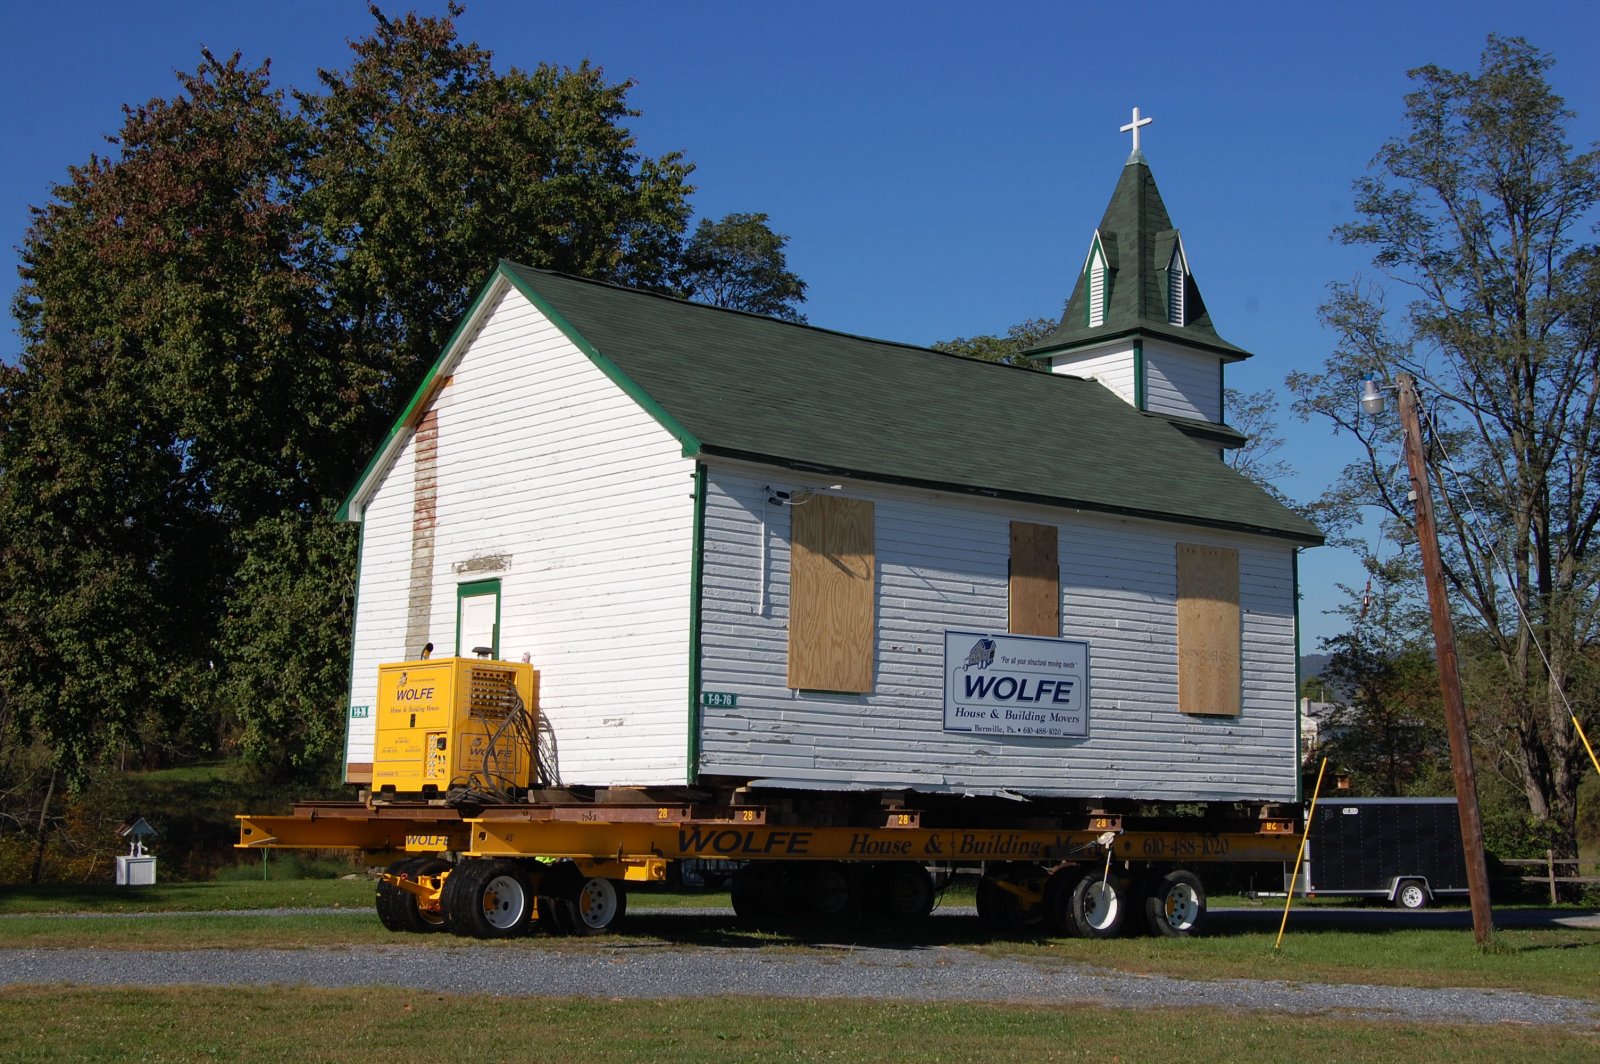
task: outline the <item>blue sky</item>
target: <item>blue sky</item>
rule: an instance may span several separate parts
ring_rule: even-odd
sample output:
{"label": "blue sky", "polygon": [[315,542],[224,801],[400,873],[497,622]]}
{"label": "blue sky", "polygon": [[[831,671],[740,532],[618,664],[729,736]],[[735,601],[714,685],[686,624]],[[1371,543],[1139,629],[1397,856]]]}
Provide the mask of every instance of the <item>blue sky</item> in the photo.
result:
{"label": "blue sky", "polygon": [[[1144,148],[1221,335],[1256,355],[1228,373],[1232,388],[1282,390],[1285,373],[1318,366],[1332,345],[1315,314],[1330,282],[1371,274],[1362,256],[1331,241],[1330,230],[1350,215],[1350,186],[1385,139],[1399,133],[1407,69],[1427,63],[1473,71],[1487,33],[1522,35],[1558,58],[1551,80],[1578,113],[1575,143],[1600,141],[1600,70],[1587,55],[1600,37],[1600,8],[1586,3],[1259,3],[945,3],[627,3],[476,0],[458,21],[462,35],[492,48],[500,67],[592,60],[617,79],[634,78],[635,134],[648,154],[682,149],[697,165],[695,206],[702,215],[764,210],[790,239],[790,264],[811,286],[806,311],[814,325],[915,343],[1002,330],[1023,318],[1058,315],[1130,146],[1122,126],[1135,105],[1156,121],[1144,130]],[[0,4],[0,141],[9,147],[0,175],[0,240],[13,267],[32,205],[119,127],[121,105],[175,92],[174,70],[194,68],[202,46],[271,62],[279,86],[312,87],[317,68],[342,67],[371,22],[360,0],[277,0],[269,5],[184,0],[27,4]],[[1335,581],[1361,582],[1351,559],[1327,547],[1302,556],[1304,650],[1337,631]],[[1316,496],[1349,456],[1325,426],[1294,421],[1284,393],[1281,430],[1299,475],[1284,487],[1298,499]],[[0,337],[0,358],[13,362],[21,345],[9,326]],[[0,292],[10,301],[16,274],[0,270]]]}

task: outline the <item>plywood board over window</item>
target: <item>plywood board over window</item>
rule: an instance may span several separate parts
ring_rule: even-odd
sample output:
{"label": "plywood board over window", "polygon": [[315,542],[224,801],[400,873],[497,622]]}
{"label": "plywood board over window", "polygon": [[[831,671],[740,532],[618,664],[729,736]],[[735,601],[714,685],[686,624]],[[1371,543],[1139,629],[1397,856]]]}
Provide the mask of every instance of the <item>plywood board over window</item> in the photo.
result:
{"label": "plywood board over window", "polygon": [[875,543],[873,502],[825,495],[807,495],[791,508],[791,570],[788,685],[797,689],[866,693],[872,690],[875,641]]}
{"label": "plywood board over window", "polygon": [[1239,555],[1235,549],[1181,543],[1177,545],[1177,611],[1179,674],[1179,710],[1189,714],[1236,715],[1242,712],[1241,618],[1239,600]]}
{"label": "plywood board over window", "polygon": [[1060,575],[1057,527],[1013,521],[1010,525],[1009,627],[1010,634],[1056,637],[1060,636]]}

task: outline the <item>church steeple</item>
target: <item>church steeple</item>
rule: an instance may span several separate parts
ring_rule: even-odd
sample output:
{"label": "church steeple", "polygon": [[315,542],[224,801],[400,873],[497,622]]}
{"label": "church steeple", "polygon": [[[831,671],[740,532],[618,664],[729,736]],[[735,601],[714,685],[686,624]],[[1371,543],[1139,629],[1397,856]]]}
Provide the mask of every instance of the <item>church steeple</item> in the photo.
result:
{"label": "church steeple", "polygon": [[1212,351],[1231,362],[1248,358],[1250,353],[1224,340],[1217,332],[1187,262],[1180,233],[1173,225],[1143,152],[1136,149],[1124,166],[1109,203],[1091,240],[1083,271],[1078,276],[1061,323],[1053,333],[1028,353],[1035,357],[1100,343],[1112,337],[1138,334],[1161,337]]}
{"label": "church steeple", "polygon": [[1053,371],[1096,378],[1138,409],[1163,416],[1210,447],[1237,447],[1244,439],[1224,424],[1222,366],[1251,356],[1218,335],[1189,264],[1188,254],[1166,208],[1139,142],[1141,128],[1153,121],[1134,108],[1133,121],[1121,129],[1133,134],[1134,144],[1079,270],[1061,322],[1052,334],[1027,352],[1028,357],[1047,361]]}

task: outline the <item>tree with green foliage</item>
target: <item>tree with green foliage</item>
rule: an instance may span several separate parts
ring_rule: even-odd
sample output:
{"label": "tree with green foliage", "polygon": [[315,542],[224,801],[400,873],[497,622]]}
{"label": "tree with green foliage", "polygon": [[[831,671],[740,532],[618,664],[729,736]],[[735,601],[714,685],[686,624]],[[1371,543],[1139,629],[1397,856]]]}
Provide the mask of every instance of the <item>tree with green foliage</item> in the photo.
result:
{"label": "tree with green foliage", "polygon": [[1034,318],[1020,322],[1010,327],[1003,336],[986,334],[970,337],[960,337],[931,344],[932,349],[969,358],[1024,366],[1033,369],[1043,370],[1047,368],[1034,360],[1023,358],[1024,353],[1047,338],[1057,329],[1058,321],[1046,318]]}
{"label": "tree with green foliage", "polygon": [[805,301],[806,283],[788,269],[785,251],[788,237],[773,231],[765,213],[732,213],[715,222],[702,218],[684,252],[681,294],[694,301],[804,323],[805,319],[798,306]]}
{"label": "tree with green foliage", "polygon": [[1280,453],[1285,443],[1277,428],[1278,397],[1272,389],[1246,393],[1230,388],[1225,391],[1225,410],[1227,423],[1248,438],[1246,444],[1227,452],[1224,458],[1230,468],[1248,478],[1281,501],[1288,503],[1287,497],[1277,485],[1295,474],[1293,467]]}
{"label": "tree with green foliage", "polygon": [[488,51],[458,38],[451,17],[388,17],[373,8],[374,32],[354,42],[350,68],[320,73],[320,88],[288,97],[271,87],[268,70],[207,54],[174,96],[129,109],[113,151],[76,168],[34,215],[23,245],[23,283],[14,306],[25,346],[19,367],[0,369],[0,681],[8,742],[43,741],[74,786],[109,752],[130,749],[151,758],[229,743],[272,770],[317,774],[336,757],[343,725],[355,536],[331,514],[499,258],[672,293],[683,277],[691,166],[677,153],[645,158],[628,130],[627,82],[609,82],[597,67],[494,71]]}
{"label": "tree with green foliage", "polygon": [[1600,561],[1594,552],[1600,509],[1594,465],[1600,454],[1600,255],[1590,237],[1600,196],[1600,154],[1573,151],[1567,140],[1572,113],[1546,80],[1552,59],[1519,38],[1490,37],[1476,75],[1428,66],[1412,71],[1404,134],[1382,146],[1370,175],[1355,182],[1357,219],[1337,230],[1344,243],[1371,249],[1375,266],[1406,298],[1392,309],[1380,285],[1337,285],[1322,312],[1339,344],[1321,372],[1290,377],[1302,418],[1320,417],[1356,440],[1364,454],[1320,501],[1322,520],[1347,533],[1367,506],[1384,515],[1407,552],[1416,546],[1394,411],[1375,418],[1361,416],[1355,401],[1363,378],[1411,373],[1427,399],[1428,463],[1468,679],[1479,694],[1469,707],[1475,731],[1520,786],[1533,816],[1566,855],[1573,852],[1577,789],[1586,764],[1569,713],[1569,705],[1593,734],[1600,723],[1600,689],[1594,664],[1600,652]]}
{"label": "tree with green foliage", "polygon": [[691,166],[677,153],[643,158],[624,122],[637,115],[625,102],[631,82],[609,83],[597,67],[494,70],[490,51],[458,37],[452,18],[388,17],[373,7],[374,32],[352,44],[354,59],[347,71],[320,71],[320,91],[296,93],[311,142],[299,205],[318,235],[317,258],[328,271],[328,317],[341,358],[357,371],[365,407],[356,445],[364,450],[378,438],[442,347],[498,258],[655,291],[673,291],[689,212]]}
{"label": "tree with green foliage", "polygon": [[1429,649],[1413,644],[1396,650],[1388,642],[1372,637],[1369,629],[1356,628],[1325,643],[1332,656],[1319,675],[1336,695],[1331,714],[1320,723],[1326,740],[1320,745],[1334,766],[1351,777],[1357,794],[1400,796],[1416,793],[1416,785],[1449,776],[1448,755],[1435,663]]}

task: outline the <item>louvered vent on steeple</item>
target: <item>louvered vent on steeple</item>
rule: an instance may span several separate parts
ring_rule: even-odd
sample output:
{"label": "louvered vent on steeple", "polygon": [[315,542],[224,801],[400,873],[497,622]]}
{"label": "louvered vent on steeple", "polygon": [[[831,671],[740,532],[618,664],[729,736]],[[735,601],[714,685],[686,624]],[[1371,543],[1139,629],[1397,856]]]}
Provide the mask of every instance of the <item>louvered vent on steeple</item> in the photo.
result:
{"label": "louvered vent on steeple", "polygon": [[1185,294],[1187,285],[1187,271],[1181,244],[1177,243],[1174,248],[1168,267],[1167,290],[1168,324],[1183,326],[1186,322]]}
{"label": "louvered vent on steeple", "polygon": [[1091,328],[1102,326],[1105,322],[1108,282],[1108,268],[1104,252],[1100,242],[1097,238],[1092,245],[1086,268],[1088,289],[1088,324]]}

